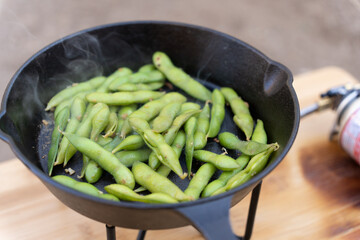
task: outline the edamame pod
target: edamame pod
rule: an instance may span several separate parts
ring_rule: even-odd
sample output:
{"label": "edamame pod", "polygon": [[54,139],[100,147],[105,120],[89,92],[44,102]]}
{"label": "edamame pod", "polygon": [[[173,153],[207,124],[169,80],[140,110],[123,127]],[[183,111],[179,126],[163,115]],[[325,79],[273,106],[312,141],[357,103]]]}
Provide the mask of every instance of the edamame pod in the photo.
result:
{"label": "edamame pod", "polygon": [[[130,117],[140,118],[145,120],[148,121],[152,119],[160,113],[161,109],[169,103],[172,102],[180,102],[182,103],[186,101],[186,96],[185,98],[182,94],[175,92],[165,94],[162,98],[149,102],[145,104],[140,108],[132,113]],[[126,135],[130,133],[132,129],[128,121],[129,120],[126,120],[121,130],[121,138],[125,138]]]}
{"label": "edamame pod", "polygon": [[264,169],[270,156],[273,152],[277,150],[278,149],[274,146],[271,147],[265,151],[256,155],[252,158],[251,159],[247,167],[242,171],[238,174],[234,176],[230,179],[226,185],[226,190],[229,190],[239,186],[247,181],[260,172]]}
{"label": "edamame pod", "polygon": [[233,113],[235,115],[233,119],[236,124],[245,134],[247,140],[249,140],[252,134],[254,123],[253,119],[250,113],[248,104],[244,102],[232,88],[224,87],[220,89],[226,100],[230,105]]}
{"label": "edamame pod", "polygon": [[179,130],[188,119],[198,113],[202,111],[200,110],[189,110],[184,112],[175,118],[171,126],[165,134],[164,136],[165,140],[168,144],[171,144],[176,136]]}
{"label": "edamame pod", "polygon": [[277,148],[280,146],[276,143],[269,144],[265,144],[253,141],[241,141],[238,137],[233,134],[229,132],[224,132],[220,134],[219,135],[219,140],[221,145],[228,149],[237,150],[241,151],[244,154],[251,156],[253,156],[268,149],[273,146]]}
{"label": "edamame pod", "polygon": [[225,186],[227,182],[231,177],[235,175],[243,169],[249,161],[250,157],[246,155],[242,155],[236,159],[236,163],[237,162],[239,166],[237,169],[230,171],[226,171],[222,172],[220,176],[215,180],[211,182],[206,186],[201,194],[202,198],[206,197],[210,197],[215,192],[219,189]]}
{"label": "edamame pod", "polygon": [[152,150],[148,148],[143,148],[145,149],[132,150],[126,151],[122,151],[115,153],[115,155],[119,160],[121,163],[127,167],[131,167],[135,162],[140,161],[138,162],[143,162],[147,161]]}
{"label": "edamame pod", "polygon": [[208,131],[209,127],[210,111],[209,102],[207,101],[204,106],[202,110],[199,114],[197,122],[197,126],[196,130],[194,134],[194,149],[197,150],[204,148],[207,142],[207,137],[206,135]]}
{"label": "edamame pod", "polygon": [[96,92],[88,94],[86,97],[87,101],[94,103],[102,102],[103,103],[111,105],[127,105],[137,103],[145,103],[151,100],[159,98],[165,94],[165,92],[150,91],[144,90],[143,91],[127,92],[105,93]]}
{"label": "edamame pod", "polygon": [[184,128],[186,135],[185,157],[188,174],[189,180],[192,173],[192,166],[194,147],[194,135],[197,123],[197,118],[193,116],[194,117],[189,118],[185,124]]}
{"label": "edamame pod", "polygon": [[153,64],[147,64],[142,66],[138,69],[138,72],[149,72],[157,69],[155,67]]}
{"label": "edamame pod", "polygon": [[136,182],[147,189],[153,193],[164,193],[169,195],[179,201],[187,201],[192,200],[192,197],[185,195],[183,191],[166,177],[162,176],[153,170],[145,164],[140,162],[135,162],[132,169]]}
{"label": "edamame pod", "polygon": [[100,86],[96,91],[97,92],[101,92],[105,93],[110,91],[109,87],[112,83],[113,82],[117,79],[123,77],[129,76],[133,72],[128,68],[119,68],[109,76],[106,79]]}
{"label": "edamame pod", "polygon": [[104,146],[112,141],[113,141],[113,139],[109,137],[105,138],[104,136],[100,135],[99,136],[96,142],[100,145],[103,146]]}
{"label": "edamame pod", "polygon": [[83,182],[79,182],[75,180],[70,177],[63,175],[58,175],[53,177],[52,178],[52,179],[68,187],[81,192],[87,194],[98,197],[114,201],[119,201],[119,199],[115,196],[111,194],[104,194],[99,191],[96,187],[88,183]]}
{"label": "edamame pod", "polygon": [[104,170],[108,172],[114,177],[116,182],[127,186],[132,189],[134,188],[135,184],[134,177],[130,170],[117,160],[116,156],[106,150],[96,143],[91,140],[87,138],[78,136],[73,134],[68,134],[63,132],[64,136],[69,140],[74,147],[82,153],[98,163]]}
{"label": "edamame pod", "polygon": [[109,122],[110,111],[108,106],[107,105],[103,105],[105,106],[92,118],[92,128],[90,136],[90,139],[94,141],[97,141],[98,135],[105,129]]}
{"label": "edamame pod", "polygon": [[[164,137],[166,143],[168,144],[172,144],[179,130],[188,119],[194,115],[200,112],[202,110],[188,110],[186,111],[175,118],[171,126],[165,134]],[[149,164],[152,168],[156,169],[160,164],[159,160],[160,161],[157,157],[155,152],[154,152],[150,154],[149,160]]]}
{"label": "edamame pod", "polygon": [[181,107],[180,114],[181,114],[190,110],[200,110],[201,108],[202,107],[198,104],[193,102],[186,102],[182,104]]}
{"label": "edamame pod", "polygon": [[194,199],[198,199],[203,189],[205,188],[213,174],[215,173],[216,169],[214,165],[210,163],[206,163],[201,166],[196,173],[190,182],[188,186],[184,192],[186,195],[190,196]]}
{"label": "edamame pod", "polygon": [[51,176],[54,164],[55,161],[57,156],[59,144],[61,136],[61,134],[58,129],[64,130],[68,122],[68,117],[69,119],[70,112],[68,107],[66,107],[60,112],[55,120],[54,129],[52,133],[51,140],[51,145],[48,154],[48,172],[49,176]]}
{"label": "edamame pod", "polygon": [[107,125],[105,129],[105,133],[104,138],[108,138],[109,136],[113,136],[117,130],[119,122],[118,116],[116,112],[110,112],[108,125]]}
{"label": "edamame pod", "polygon": [[149,129],[144,131],[144,140],[151,149],[156,153],[157,157],[163,164],[167,166],[173,171],[182,179],[184,179],[187,175],[188,174],[184,173],[182,169],[178,158],[175,152],[165,141],[164,137],[160,134],[156,133]]}
{"label": "edamame pod", "polygon": [[224,155],[220,155],[209,151],[203,150],[198,150],[194,151],[194,158],[198,159],[198,160],[206,162],[211,163],[217,168],[224,171],[230,171],[238,168],[239,164],[232,158],[228,156]]}
{"label": "edamame pod", "polygon": [[54,96],[50,99],[45,110],[46,111],[50,110],[51,108],[55,107],[60,103],[71,97],[72,97],[78,93],[85,91],[88,91],[96,88],[102,84],[102,83],[106,78],[102,76],[98,77],[96,77],[89,80],[88,81],[76,84],[73,84],[73,86],[66,88],[59,92]]}
{"label": "edamame pod", "polygon": [[167,104],[160,112],[158,116],[154,119],[153,124],[153,130],[156,132],[160,133],[166,131],[171,125],[173,121],[179,112],[181,108],[181,103],[179,102],[174,102]]}
{"label": "edamame pod", "polygon": [[[122,130],[124,124],[129,115],[135,111],[136,111],[137,107],[137,105],[136,104],[132,104],[130,105],[124,106],[119,110],[118,115],[119,122],[118,123],[118,127],[116,133],[119,137]],[[131,127],[130,128],[131,130]]]}
{"label": "edamame pod", "polygon": [[87,92],[83,92],[79,93],[72,97],[62,102],[55,108],[54,115],[54,120],[58,114],[64,107],[68,107],[71,108],[71,104],[72,105],[75,98],[79,98],[85,101],[85,96],[94,91],[85,91]]}
{"label": "edamame pod", "polygon": [[157,204],[174,203],[178,203],[178,201],[172,197],[167,194],[163,193],[152,193],[144,196],[144,195],[137,194],[137,193],[127,187],[123,185],[116,184],[112,184],[104,187],[105,190],[109,193],[116,196],[117,197],[122,200],[129,201],[134,201],[148,203]]}
{"label": "edamame pod", "polygon": [[[185,134],[183,130],[180,130],[178,133],[171,146],[175,152],[178,158],[180,158],[181,153],[184,146],[185,146],[186,138]],[[150,162],[151,158],[149,156],[149,165],[152,169],[156,169],[156,172],[163,176],[167,177],[170,174],[171,170],[171,169],[164,165],[162,165],[160,161],[156,158],[156,160],[159,164],[158,166],[154,167],[151,166]],[[144,187],[140,187],[133,191],[138,192],[144,191],[146,190]]]}
{"label": "edamame pod", "polygon": [[85,172],[85,178],[88,183],[93,183],[97,182],[100,178],[103,172],[103,170],[95,161],[91,160],[90,159],[86,167]]}
{"label": "edamame pod", "polygon": [[148,83],[157,82],[165,80],[165,77],[163,73],[157,70],[154,70],[145,72],[144,71],[135,73],[129,76],[129,82],[134,83]]}
{"label": "edamame pod", "polygon": [[181,69],[177,67],[175,67],[169,57],[165,53],[161,52],[155,52],[153,56],[153,62],[156,68],[160,70],[167,78],[171,83],[183,90],[188,94],[193,97],[205,101],[211,99],[211,92],[203,85],[199,82],[195,80],[187,74]]}
{"label": "edamame pod", "polygon": [[[213,181],[207,185],[202,193],[201,197],[207,197],[211,196],[214,192],[221,188],[225,186],[229,179],[230,179],[238,173],[244,169],[244,168],[248,163],[250,159],[250,156],[243,154],[235,160],[241,166],[237,169],[232,171],[228,171],[222,172],[218,179],[217,179]],[[255,127],[254,131],[250,140],[265,144],[267,143],[267,135],[265,131],[263,122],[261,120],[257,120],[257,123]],[[219,192],[224,192],[221,190],[219,190]],[[225,187],[224,190],[226,189]]]}
{"label": "edamame pod", "polygon": [[164,85],[165,81],[164,80],[162,81],[147,83],[125,83],[117,87],[116,91],[126,91],[133,92],[131,91],[149,90],[156,90],[162,88]]}
{"label": "edamame pod", "polygon": [[[89,137],[91,132],[92,123],[92,119],[100,110],[104,108],[105,104],[101,103],[97,103],[99,104],[91,105],[89,104],[87,109],[82,120],[75,133],[77,135],[81,137]],[[66,166],[66,165],[71,158],[76,152],[77,151],[75,147],[70,144],[67,149],[65,156],[64,162],[64,166]]]}
{"label": "edamame pod", "polygon": [[[83,115],[85,111],[86,105],[84,100],[79,97],[76,97],[73,101],[71,105],[70,114],[70,119],[65,129],[66,132],[73,133],[75,132],[79,125]],[[54,164],[55,165],[61,164],[64,162],[67,149],[70,143],[69,142],[66,138],[62,138],[61,143],[60,141],[59,149],[56,160]]]}
{"label": "edamame pod", "polygon": [[143,139],[140,135],[131,135],[122,140],[121,143],[115,147],[112,151],[113,154],[121,150],[135,150],[139,149],[145,145],[145,143]]}
{"label": "edamame pod", "polygon": [[209,128],[207,135],[207,137],[213,138],[216,137],[220,130],[223,121],[225,116],[225,99],[222,93],[217,89],[215,89],[212,94],[212,103],[211,116]]}

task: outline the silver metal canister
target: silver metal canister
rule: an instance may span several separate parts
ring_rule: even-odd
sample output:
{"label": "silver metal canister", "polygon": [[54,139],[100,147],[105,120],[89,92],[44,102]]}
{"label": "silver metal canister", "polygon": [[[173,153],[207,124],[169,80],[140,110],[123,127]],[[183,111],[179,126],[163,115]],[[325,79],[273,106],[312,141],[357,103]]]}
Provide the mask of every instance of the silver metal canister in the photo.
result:
{"label": "silver metal canister", "polygon": [[360,165],[360,99],[358,96],[357,98],[347,103],[348,104],[343,106],[340,104],[337,110],[338,114],[339,132],[339,136],[338,140],[342,148]]}
{"label": "silver metal canister", "polygon": [[321,95],[321,99],[312,105],[301,110],[301,117],[305,117],[309,114],[331,108],[336,111],[337,119],[331,132],[330,137],[331,140],[337,139],[342,148],[360,165],[360,84],[354,85],[346,85],[333,88],[322,94]]}

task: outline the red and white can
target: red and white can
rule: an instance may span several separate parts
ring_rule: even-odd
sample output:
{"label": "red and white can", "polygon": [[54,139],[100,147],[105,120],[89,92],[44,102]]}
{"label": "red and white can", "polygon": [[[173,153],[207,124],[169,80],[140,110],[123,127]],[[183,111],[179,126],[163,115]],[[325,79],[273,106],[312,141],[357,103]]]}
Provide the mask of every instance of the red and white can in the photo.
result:
{"label": "red and white can", "polygon": [[360,98],[358,97],[353,100],[340,104],[337,110],[338,114],[339,134],[339,141],[342,148],[360,165]]}

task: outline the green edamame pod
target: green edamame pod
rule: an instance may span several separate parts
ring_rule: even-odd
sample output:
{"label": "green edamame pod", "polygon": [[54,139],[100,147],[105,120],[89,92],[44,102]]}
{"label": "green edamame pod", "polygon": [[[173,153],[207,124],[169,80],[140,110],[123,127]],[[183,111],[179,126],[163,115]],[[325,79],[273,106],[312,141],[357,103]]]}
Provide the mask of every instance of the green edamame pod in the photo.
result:
{"label": "green edamame pod", "polygon": [[68,139],[74,147],[82,153],[98,163],[104,170],[108,172],[114,177],[116,182],[120,184],[124,184],[133,190],[135,184],[134,177],[130,170],[121,163],[118,160],[115,155],[110,152],[106,150],[96,143],[88,138],[82,137],[72,134],[63,133]]}
{"label": "green edamame pod", "polygon": [[97,92],[101,92],[105,93],[110,91],[109,87],[115,80],[119,78],[128,76],[132,74],[132,71],[128,68],[120,68],[118,69],[106,78],[106,79],[100,86],[96,91]]}
{"label": "green edamame pod", "polygon": [[137,103],[145,103],[151,100],[159,98],[165,94],[165,92],[150,91],[144,90],[143,91],[127,92],[105,93],[97,92],[91,93],[86,96],[87,101],[94,103],[102,102],[103,103],[111,105],[127,105]]}
{"label": "green edamame pod", "polygon": [[187,175],[188,174],[184,173],[182,169],[178,158],[175,152],[166,142],[164,138],[161,134],[156,133],[149,129],[150,130],[145,130],[143,137],[144,137],[144,140],[147,144],[156,154],[161,163],[167,166],[173,171],[182,179],[184,179]]}
{"label": "green edamame pod", "polygon": [[[90,104],[88,106],[83,118],[76,131],[75,134],[82,137],[90,137],[91,130],[92,126],[92,119],[100,110],[104,108],[105,104],[101,103],[99,103],[94,105]],[[76,152],[77,151],[75,147],[70,144],[67,149],[65,156],[64,162],[64,166],[66,166],[66,165],[71,158]]]}
{"label": "green edamame pod", "polygon": [[210,163],[206,163],[199,168],[195,175],[190,182],[188,186],[184,192],[185,194],[194,198],[194,199],[198,199],[202,191],[208,183],[210,179],[215,172],[216,171],[216,167],[212,164]]}
{"label": "green edamame pod", "polygon": [[[186,139],[185,134],[183,130],[180,130],[178,133],[171,146],[175,152],[178,158],[180,158],[180,157],[182,150],[185,145]],[[156,161],[160,164],[157,166],[153,167],[150,165],[150,161],[151,159],[149,156],[149,166],[153,169],[157,169],[156,172],[161,175],[165,177],[166,177],[170,174],[171,170],[171,169],[164,165],[161,165],[161,163],[156,157]],[[140,187],[133,191],[138,192],[144,191],[147,189],[143,187]],[[155,155],[154,155],[155,157],[157,156]]]}
{"label": "green edamame pod", "polygon": [[163,164],[167,166],[173,171],[181,178],[184,179],[187,174],[183,172],[178,158],[174,150],[166,142],[164,138],[161,134],[155,132],[150,128],[149,124],[146,120],[139,118],[129,117],[129,121],[134,130],[139,133],[142,137],[147,146],[154,151],[158,158]]}
{"label": "green edamame pod", "polygon": [[146,70],[146,72],[143,68],[142,71],[139,71],[130,75],[118,78],[111,83],[109,87],[110,90],[115,91],[122,85],[124,84],[131,83],[135,84],[140,83],[148,83],[164,81],[165,77],[160,71],[156,70],[152,70],[148,71],[149,69]]}
{"label": "green edamame pod", "polygon": [[[79,125],[83,115],[85,111],[86,105],[84,100],[79,97],[76,97],[73,101],[71,105],[70,112],[70,119],[65,129],[65,131],[70,133],[74,133]],[[70,143],[69,142],[66,138],[62,138],[62,139],[59,146],[59,151],[58,151],[56,160],[54,164],[55,165],[61,164],[64,162],[65,158],[65,154],[68,147]]]}
{"label": "green edamame pod", "polygon": [[89,80],[88,81],[77,84],[73,84],[73,86],[64,89],[51,98],[46,107],[45,111],[47,111],[54,107],[55,107],[60,103],[71,97],[72,97],[78,93],[85,91],[88,91],[96,88],[102,84],[102,83],[106,78],[101,76],[100,77],[96,77]]}
{"label": "green edamame pod", "polygon": [[220,155],[209,151],[203,150],[198,150],[194,151],[194,158],[198,159],[198,160],[206,162],[211,163],[217,168],[224,171],[230,171],[238,168],[239,164],[232,158],[228,156],[224,155]]}
{"label": "green edamame pod", "polygon": [[73,103],[75,98],[78,98],[84,101],[85,101],[85,96],[94,91],[85,91],[87,92],[83,92],[79,93],[72,97],[60,103],[59,104],[55,109],[54,114],[54,118],[56,118],[56,117],[61,110],[65,107],[67,107],[71,108],[71,106]]}
{"label": "green edamame pod", "polygon": [[145,143],[143,139],[140,135],[131,135],[122,140],[112,151],[113,154],[121,150],[135,150],[139,149],[145,145]]}
{"label": "green edamame pod", "polygon": [[265,144],[253,141],[241,141],[238,137],[233,134],[229,132],[224,132],[220,134],[219,135],[219,140],[221,145],[228,149],[236,150],[234,149],[236,149],[240,151],[244,154],[251,156],[253,156],[268,149],[273,146],[277,147],[278,148],[279,147],[277,143],[267,144]]}
{"label": "green edamame pod", "polygon": [[145,164],[140,162],[135,162],[132,169],[136,182],[147,189],[153,193],[164,193],[169,195],[179,201],[187,201],[192,200],[192,198],[184,194],[182,190],[167,178],[159,174],[153,170]]}
{"label": "green edamame pod", "polygon": [[179,102],[172,102],[168,104],[160,111],[160,112],[158,116],[154,119],[153,124],[153,130],[160,133],[166,131],[171,125],[173,121],[179,112],[181,107],[181,103]]}
{"label": "green edamame pod", "polygon": [[145,196],[143,195],[138,194],[124,185],[115,184],[111,184],[104,187],[105,190],[115,196],[122,200],[129,201],[134,201],[148,203],[157,204],[174,203],[178,203],[178,201],[172,197],[167,194],[163,193],[153,193]]}
{"label": "green edamame pod", "polygon": [[207,101],[204,106],[202,110],[199,114],[198,118],[197,127],[194,134],[194,149],[197,150],[204,148],[207,142],[207,135],[209,127],[210,111],[209,102]]}
{"label": "green edamame pod", "polygon": [[267,135],[264,128],[264,124],[262,120],[258,119],[252,135],[251,140],[257,142],[265,144],[267,143]]}
{"label": "green edamame pod", "polygon": [[167,78],[171,83],[183,90],[188,94],[193,97],[205,101],[211,99],[211,92],[203,85],[199,82],[195,80],[187,74],[181,69],[177,67],[175,67],[169,57],[165,53],[161,52],[155,52],[153,56],[153,62],[156,68],[160,70]]}
{"label": "green edamame pod", "polygon": [[138,69],[138,72],[149,72],[157,69],[155,67],[153,64],[147,64],[142,66]]}
{"label": "green edamame pod", "polygon": [[67,176],[63,175],[57,175],[53,177],[52,178],[52,179],[66,186],[84,193],[87,194],[94,196],[98,196],[100,193],[98,189],[94,186],[93,185],[82,182],[79,182]]}
{"label": "green edamame pod", "polygon": [[274,146],[273,146],[268,149],[267,150],[256,155],[252,158],[251,159],[247,167],[242,171],[238,174],[234,176],[230,179],[226,185],[226,190],[229,190],[239,186],[249,180],[264,169],[270,156],[273,152],[277,150],[278,149]]}
{"label": "green edamame pod", "polygon": [[100,178],[103,172],[103,170],[95,161],[91,160],[90,160],[87,165],[85,171],[85,178],[88,183],[93,183],[97,182]]}
{"label": "green edamame pod", "polygon": [[222,172],[220,176],[215,180],[211,182],[206,186],[201,194],[201,198],[212,196],[213,193],[225,186],[227,182],[231,177],[235,175],[243,169],[249,161],[250,157],[246,155],[242,155],[236,159],[236,163],[237,162],[239,166],[237,169],[230,171],[226,171]]}
{"label": "green edamame pod", "polygon": [[165,76],[160,71],[156,70],[154,70],[145,72],[144,71],[135,73],[129,76],[129,82],[134,83],[148,83],[157,82],[165,80]]}
{"label": "green edamame pod", "polygon": [[[85,179],[94,183],[98,181],[102,175],[103,171],[101,167],[94,161],[85,155],[83,155],[83,167],[81,171],[81,175],[78,177],[81,178],[85,175]],[[99,143],[99,141],[96,142],[101,145],[104,149],[108,151],[112,151],[114,147],[118,145],[122,140],[120,137],[116,136],[115,135],[115,139],[105,138],[111,140],[110,142],[106,144],[103,145]]]}
{"label": "green edamame pod", "polygon": [[244,102],[232,88],[224,87],[219,90],[223,93],[223,94],[226,100],[230,105],[233,113],[235,115],[233,119],[236,124],[245,134],[247,140],[249,140],[252,134],[254,123],[253,119],[250,113],[248,104]]}
{"label": "green edamame pod", "polygon": [[115,153],[115,155],[119,160],[121,163],[127,167],[131,167],[135,162],[140,161],[138,162],[143,162],[147,161],[152,150],[148,148],[143,148],[145,149],[132,150],[126,151],[122,151]]}
{"label": "green edamame pod", "polygon": [[108,106],[107,105],[103,105],[105,106],[92,118],[92,128],[90,136],[90,139],[94,141],[97,141],[98,135],[105,129],[109,122],[110,111]]}
{"label": "green edamame pod", "polygon": [[113,139],[109,137],[105,138],[104,136],[100,135],[99,134],[97,141],[96,141],[99,145],[104,146],[113,141]]}
{"label": "green edamame pod", "polygon": [[113,136],[117,130],[119,121],[118,116],[116,112],[110,112],[108,124],[105,129],[105,133],[104,138],[108,138],[109,136]]}
{"label": "green edamame pod", "polygon": [[[194,115],[200,112],[202,110],[188,110],[186,111],[175,118],[171,126],[167,131],[165,135],[164,134],[165,142],[168,144],[172,144],[179,130],[188,119]],[[149,160],[149,164],[152,168],[156,169],[160,164],[159,160],[157,157],[155,152],[154,152],[150,154]]]}
{"label": "green edamame pod", "polygon": [[129,82],[129,76],[123,76],[119,77],[113,80],[109,86],[110,87],[108,87],[110,91],[117,91],[117,88],[121,85]]}
{"label": "green edamame pod", "polygon": [[192,173],[192,166],[194,147],[194,135],[197,123],[197,119],[196,117],[192,117],[188,119],[184,126],[184,128],[186,135],[185,157],[188,174],[189,180]]}
{"label": "green edamame pod", "polygon": [[128,116],[132,113],[137,109],[137,105],[136,104],[132,104],[130,105],[124,106],[119,110],[118,115],[119,122],[118,123],[118,127],[116,133],[116,134],[120,136],[121,131],[126,120]]}
{"label": "green edamame pod", "polygon": [[[236,162],[241,166],[237,169],[232,171],[228,171],[221,173],[221,174],[218,179],[217,179],[213,181],[207,185],[202,193],[201,197],[208,197],[210,196],[219,189],[219,193],[225,191],[226,187],[222,191],[220,188],[222,188],[227,184],[228,180],[244,169],[244,168],[248,163],[250,159],[250,156],[243,154],[241,156],[236,159]],[[264,128],[263,122],[260,120],[258,120],[251,138],[251,140],[257,142],[265,144],[267,143],[267,135]]]}
{"label": "green edamame pod", "polygon": [[202,107],[198,104],[193,102],[186,102],[182,104],[181,107],[180,114],[181,114],[190,110],[200,110],[201,108]]}
{"label": "green edamame pod", "polygon": [[[185,97],[179,93],[175,92],[165,94],[162,98],[149,102],[145,104],[140,108],[132,113],[131,116],[136,118],[140,118],[145,120],[148,121],[152,119],[156,116],[158,115],[162,108],[171,102],[180,102],[182,103],[186,101],[186,97]],[[132,129],[128,121],[125,121],[123,126],[121,130],[121,138],[125,138],[126,135],[130,133]]]}
{"label": "green edamame pod", "polygon": [[60,112],[55,120],[54,129],[52,133],[51,140],[51,145],[48,154],[48,172],[49,176],[51,176],[55,160],[58,152],[59,142],[60,142],[61,134],[58,129],[64,130],[67,124],[70,113],[68,106]]}
{"label": "green edamame pod", "polygon": [[202,111],[200,110],[189,110],[184,112],[175,118],[171,126],[168,130],[164,136],[165,140],[168,144],[171,144],[176,136],[179,130],[188,119],[198,113]]}
{"label": "green edamame pod", "polygon": [[215,89],[212,94],[212,103],[211,116],[209,128],[207,135],[207,137],[213,138],[216,137],[220,130],[223,121],[225,116],[225,99],[222,93],[217,89]]}
{"label": "green edamame pod", "polygon": [[154,82],[148,83],[125,83],[117,87],[117,91],[126,91],[133,92],[131,91],[149,90],[155,90],[159,89],[164,86],[165,81],[163,80],[161,81]]}
{"label": "green edamame pod", "polygon": [[104,194],[99,191],[96,187],[88,183],[83,182],[79,182],[75,180],[70,177],[63,175],[59,175],[52,177],[52,179],[68,187],[86,194],[106,199],[114,201],[119,201],[119,199],[115,196],[111,194]]}

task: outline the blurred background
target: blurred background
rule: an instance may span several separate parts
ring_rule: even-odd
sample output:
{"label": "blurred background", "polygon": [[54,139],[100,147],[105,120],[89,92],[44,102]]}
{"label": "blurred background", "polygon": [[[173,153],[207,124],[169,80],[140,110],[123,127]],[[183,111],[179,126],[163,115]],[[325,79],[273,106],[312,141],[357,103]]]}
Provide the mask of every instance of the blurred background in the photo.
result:
{"label": "blurred background", "polygon": [[[140,0],[127,1],[123,0],[63,0],[59,1],[53,0],[0,0],[0,93],[2,97],[8,82],[19,67],[30,57],[39,50],[54,41],[67,35],[86,28],[109,23],[138,20],[160,20],[184,22],[207,27],[229,34],[246,42],[258,49],[271,58],[286,65],[295,75],[330,65],[341,67],[356,77],[360,77],[360,0],[306,0],[302,1],[290,0],[269,1],[265,0],[187,0],[177,1],[155,0],[148,1]],[[14,156],[7,144],[0,141],[0,161],[13,158]]]}

